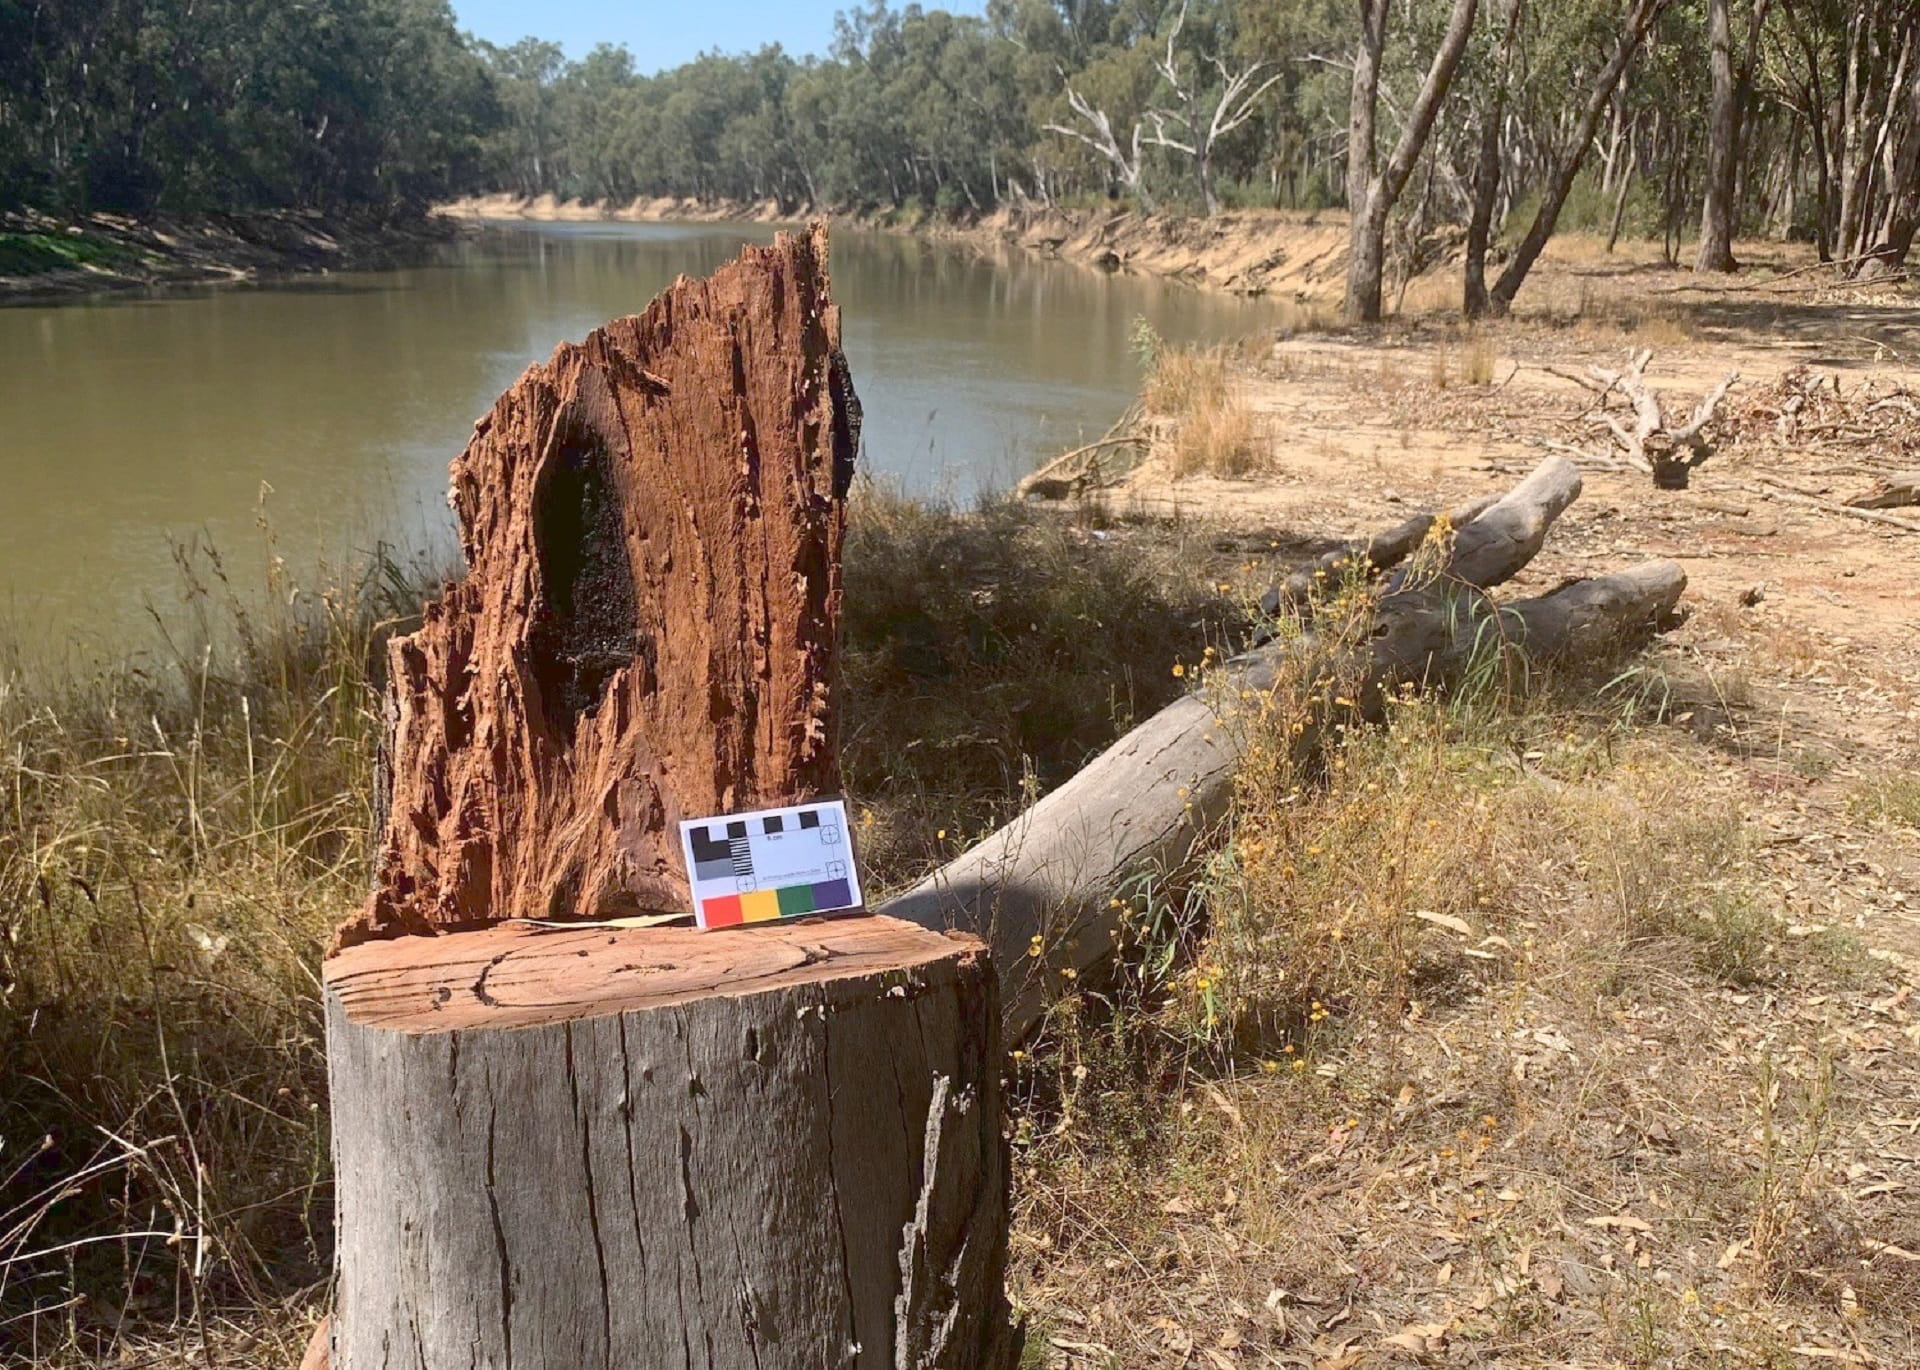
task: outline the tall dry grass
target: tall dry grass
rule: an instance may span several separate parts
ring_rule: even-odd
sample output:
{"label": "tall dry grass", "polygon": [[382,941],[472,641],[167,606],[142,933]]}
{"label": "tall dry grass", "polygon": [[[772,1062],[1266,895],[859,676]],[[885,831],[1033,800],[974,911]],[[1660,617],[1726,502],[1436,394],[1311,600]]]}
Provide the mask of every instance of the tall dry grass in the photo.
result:
{"label": "tall dry grass", "polygon": [[51,679],[14,654],[0,678],[0,1054],[10,1066],[0,1084],[0,1345],[40,1357],[107,1327],[204,1319],[214,1306],[255,1301],[322,1276],[328,1241],[323,1077],[314,965],[321,938],[360,891],[366,867],[380,641],[419,607],[414,574],[382,555],[313,593],[291,585],[277,564],[258,593],[235,588],[218,553],[203,547],[179,552],[186,611],[148,652],[83,675]]}
{"label": "tall dry grass", "polygon": [[1767,1357],[1788,1322],[1811,1344],[1831,1344],[1842,1326],[1896,1338],[1911,1294],[1901,1266],[1846,1264],[1848,1235],[1866,1221],[1845,1177],[1872,1169],[1871,1143],[1840,1143],[1890,1096],[1836,1091],[1829,1042],[1772,1006],[1834,1002],[1829,1031],[1855,1021],[1838,988],[1873,978],[1845,930],[1796,927],[1758,858],[1762,843],[1708,755],[1692,755],[1637,678],[1532,677],[1522,693],[1505,673],[1478,671],[1449,695],[1397,697],[1384,727],[1336,727],[1305,749],[1317,720],[1344,710],[1339,684],[1297,677],[1272,696],[1238,701],[1244,758],[1218,849],[1192,881],[1127,890],[1137,958],[1116,982],[1092,986],[1055,1007],[1047,1041],[1016,1060],[1017,1286],[1039,1335],[1081,1344],[1093,1363],[1136,1364],[1208,1348],[1230,1363],[1370,1364],[1393,1353],[1648,1365]]}
{"label": "tall dry grass", "polygon": [[1140,321],[1135,322],[1134,348],[1146,371],[1141,397],[1149,418],[1165,426],[1166,436],[1160,446],[1170,474],[1177,479],[1204,476],[1236,478],[1252,475],[1269,465],[1269,448],[1255,415],[1237,385],[1231,348],[1167,344]]}

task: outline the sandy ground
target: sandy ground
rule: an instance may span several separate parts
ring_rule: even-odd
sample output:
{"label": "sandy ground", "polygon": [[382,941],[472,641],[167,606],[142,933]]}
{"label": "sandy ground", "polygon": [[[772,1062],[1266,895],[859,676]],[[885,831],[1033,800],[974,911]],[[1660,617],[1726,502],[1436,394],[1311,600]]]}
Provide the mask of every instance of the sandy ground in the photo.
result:
{"label": "sandy ground", "polygon": [[[1662,650],[1751,668],[1757,648],[1784,668],[1764,672],[1765,713],[1801,747],[1829,750],[1837,767],[1827,783],[1789,785],[1788,803],[1808,803],[1869,767],[1920,763],[1920,532],[1780,498],[1783,493],[1840,503],[1892,472],[1920,467],[1920,313],[1904,300],[1860,296],[1837,302],[1785,305],[1720,297],[1689,320],[1664,315],[1658,328],[1558,327],[1525,321],[1466,334],[1431,326],[1368,338],[1324,332],[1280,338],[1247,372],[1242,396],[1259,417],[1270,469],[1252,480],[1169,479],[1150,461],[1110,497],[1120,511],[1272,532],[1277,540],[1365,536],[1423,508],[1445,508],[1506,487],[1551,453],[1573,455],[1583,469],[1584,493],[1511,592],[1536,594],[1565,580],[1651,559],[1677,559],[1686,570],[1692,622]],[[1642,345],[1654,349],[1648,372],[1670,416],[1683,416],[1717,380],[1739,372],[1725,409],[1740,431],[1694,473],[1689,490],[1662,491],[1624,461],[1590,413],[1592,396],[1564,376],[1597,365],[1617,369]],[[1837,389],[1855,414],[1877,396],[1903,407],[1883,433],[1859,419],[1852,432],[1827,432],[1809,415],[1780,417],[1795,389]],[[1901,866],[1917,910],[1882,920],[1887,943],[1920,967],[1920,861]],[[1749,757],[1743,765],[1769,775],[1785,758]],[[1759,802],[1780,801],[1765,779],[1755,779]],[[1884,511],[1919,526],[1920,508]]]}

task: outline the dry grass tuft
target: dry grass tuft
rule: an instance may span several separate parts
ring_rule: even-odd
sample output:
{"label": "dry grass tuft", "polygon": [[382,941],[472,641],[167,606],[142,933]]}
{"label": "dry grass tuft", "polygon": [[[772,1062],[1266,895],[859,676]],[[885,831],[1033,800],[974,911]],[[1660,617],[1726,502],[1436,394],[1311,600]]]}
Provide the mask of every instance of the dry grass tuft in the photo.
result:
{"label": "dry grass tuft", "polygon": [[1154,340],[1142,397],[1148,413],[1171,429],[1164,448],[1171,473],[1177,480],[1201,475],[1234,478],[1248,476],[1264,468],[1268,456],[1254,415],[1239,392],[1234,379],[1234,362],[1228,349],[1163,345]]}
{"label": "dry grass tuft", "polygon": [[180,560],[194,633],[90,678],[34,684],[16,662],[0,686],[0,1053],[10,1064],[0,1083],[0,1319],[37,1356],[90,1341],[102,1328],[203,1320],[217,1307],[258,1302],[322,1277],[328,1240],[323,1068],[314,966],[320,941],[364,885],[376,720],[376,664],[384,632],[419,604],[410,573],[384,557],[317,595],[296,590],[275,571],[264,596],[238,596],[213,551],[183,549]]}
{"label": "dry grass tuft", "polygon": [[1870,778],[1857,786],[1850,798],[1850,806],[1857,815],[1875,824],[1897,825],[1920,830],[1920,778],[1906,771],[1889,771]]}

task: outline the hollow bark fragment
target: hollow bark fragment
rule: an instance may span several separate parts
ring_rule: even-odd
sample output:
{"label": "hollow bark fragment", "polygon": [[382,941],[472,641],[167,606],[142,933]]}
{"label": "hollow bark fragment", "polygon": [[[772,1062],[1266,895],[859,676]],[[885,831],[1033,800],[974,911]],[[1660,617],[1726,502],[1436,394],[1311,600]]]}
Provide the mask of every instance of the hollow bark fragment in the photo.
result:
{"label": "hollow bark fragment", "polygon": [[391,782],[372,898],[336,942],[491,924],[505,918],[587,918],[687,908],[677,820],[786,801],[839,788],[830,681],[840,599],[844,506],[858,441],[859,410],[840,349],[840,320],[827,279],[827,234],[819,228],[752,248],[705,280],[681,279],[638,315],[615,321],[528,370],[481,421],[451,475],[467,574],[427,610],[422,628],[390,644]]}

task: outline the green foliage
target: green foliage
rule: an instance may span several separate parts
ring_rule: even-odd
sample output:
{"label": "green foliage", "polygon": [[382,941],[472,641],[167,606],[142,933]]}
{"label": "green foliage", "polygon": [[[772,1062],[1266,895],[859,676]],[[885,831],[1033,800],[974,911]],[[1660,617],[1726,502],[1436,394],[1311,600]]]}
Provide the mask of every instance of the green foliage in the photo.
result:
{"label": "green foliage", "polygon": [[481,135],[500,117],[486,68],[457,31],[447,0],[331,0],[303,5],[270,0],[107,0],[55,5],[0,0],[0,207],[28,205],[54,210],[205,211],[268,208],[409,210],[481,182]]}
{"label": "green foliage", "polygon": [[119,243],[93,235],[81,233],[0,232],[0,276],[27,276],[46,272],[95,266],[110,267],[123,264],[133,255],[132,250]]}

